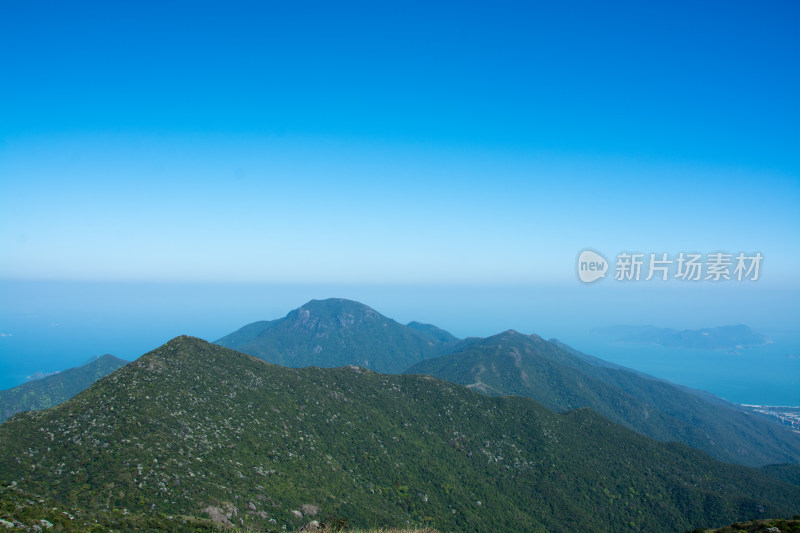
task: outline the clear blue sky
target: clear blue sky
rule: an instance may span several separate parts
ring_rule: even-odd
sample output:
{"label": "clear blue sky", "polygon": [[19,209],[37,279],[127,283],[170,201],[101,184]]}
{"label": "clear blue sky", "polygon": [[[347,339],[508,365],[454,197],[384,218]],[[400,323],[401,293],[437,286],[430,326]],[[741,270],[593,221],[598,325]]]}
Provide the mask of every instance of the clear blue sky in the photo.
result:
{"label": "clear blue sky", "polygon": [[451,2],[22,2],[0,4],[0,279],[342,283],[574,283],[575,254],[587,245],[606,252],[761,251],[765,257],[765,283],[797,285],[800,237],[800,6],[797,2]]}

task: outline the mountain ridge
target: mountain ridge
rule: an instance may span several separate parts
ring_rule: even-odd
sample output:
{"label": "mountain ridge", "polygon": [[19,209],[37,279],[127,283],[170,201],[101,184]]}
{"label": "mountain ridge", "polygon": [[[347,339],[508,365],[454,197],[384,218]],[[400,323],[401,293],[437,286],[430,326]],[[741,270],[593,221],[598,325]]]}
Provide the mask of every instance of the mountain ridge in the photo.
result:
{"label": "mountain ridge", "polygon": [[30,381],[9,389],[0,391],[0,424],[15,413],[23,411],[43,409],[52,407],[72,397],[88,387],[97,380],[129,363],[110,354],[106,354],[102,356],[92,358],[80,366],[74,367],[48,375],[42,378]]}
{"label": "mountain ridge", "polygon": [[429,376],[379,374],[352,365],[338,368],[286,368],[188,336],[181,336],[146,354],[53,409],[17,414],[0,427],[0,482],[70,505],[98,512],[113,508],[192,516],[222,513],[242,527],[299,528],[315,514],[342,517],[358,527],[430,524],[444,531],[572,531],[576,530],[671,531],[722,524],[757,516],[759,504],[772,516],[785,516],[797,511],[800,489],[741,466],[721,463],[684,445],[659,443],[620,426],[585,408],[556,414],[525,397],[489,397]]}
{"label": "mountain ridge", "polygon": [[380,372],[398,374],[419,360],[442,353],[455,337],[435,326],[415,323],[411,326],[405,326],[361,303],[339,298],[312,300],[277,320],[255,322],[217,340],[216,344],[250,354],[278,365],[298,368],[308,366],[335,367],[354,364]]}
{"label": "mountain ridge", "polygon": [[581,357],[535,335],[526,335],[510,330],[484,339],[468,339],[455,344],[451,353],[422,361],[407,369],[407,373],[427,374],[464,385],[487,394],[498,395],[514,394],[529,397],[558,412],[586,406],[611,419],[643,434],[662,441],[676,440],[706,452],[719,459],[752,466],[761,466],[773,463],[800,463],[800,438],[776,424],[753,417],[737,407],[698,391],[693,391],[641,373],[606,363],[591,356]]}

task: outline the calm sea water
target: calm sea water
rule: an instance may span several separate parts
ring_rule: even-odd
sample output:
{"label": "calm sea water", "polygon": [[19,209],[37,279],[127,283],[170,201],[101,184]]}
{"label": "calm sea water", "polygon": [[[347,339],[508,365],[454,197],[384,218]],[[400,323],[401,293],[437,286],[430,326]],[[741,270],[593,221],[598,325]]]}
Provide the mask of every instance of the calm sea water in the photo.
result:
{"label": "calm sea water", "polygon": [[670,348],[654,345],[605,342],[592,335],[577,335],[567,343],[576,348],[611,362],[631,368],[680,384],[710,392],[732,402],[744,404],[800,406],[800,332],[784,330],[759,330],[773,340],[770,344],[736,349],[734,354],[721,350],[709,350]]}

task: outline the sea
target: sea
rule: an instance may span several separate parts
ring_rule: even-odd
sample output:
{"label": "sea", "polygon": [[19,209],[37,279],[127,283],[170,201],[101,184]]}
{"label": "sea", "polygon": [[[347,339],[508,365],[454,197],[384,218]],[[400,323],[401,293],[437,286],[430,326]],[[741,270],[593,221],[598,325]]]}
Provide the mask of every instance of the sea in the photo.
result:
{"label": "sea", "polygon": [[590,333],[576,334],[563,341],[572,347],[610,362],[642,372],[674,383],[709,392],[733,403],[753,405],[786,406],[800,406],[800,331],[759,329],[771,340],[767,344],[756,346],[744,346],[729,350],[709,350],[667,347],[653,344],[631,344],[602,340]]}

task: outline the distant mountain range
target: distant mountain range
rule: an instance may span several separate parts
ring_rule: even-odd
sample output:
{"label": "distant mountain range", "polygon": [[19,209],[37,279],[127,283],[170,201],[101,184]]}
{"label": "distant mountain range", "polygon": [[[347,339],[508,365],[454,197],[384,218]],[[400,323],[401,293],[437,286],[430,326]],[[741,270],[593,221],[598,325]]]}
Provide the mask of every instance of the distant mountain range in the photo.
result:
{"label": "distant mountain range", "polygon": [[128,363],[128,362],[109,354],[91,359],[83,365],[58,372],[51,373],[13,388],[0,391],[0,423],[15,414],[22,411],[44,409],[52,407],[72,397],[87,388],[97,380],[109,374]]}
{"label": "distant mountain range", "polygon": [[[285,368],[191,337],[178,337],[97,382],[82,393],[52,409],[18,414],[0,426],[0,485],[83,511],[84,518],[113,509],[160,516],[184,517],[186,530],[193,530],[193,516],[253,530],[296,529],[316,517],[347,520],[352,526],[429,524],[443,531],[682,531],[766,516],[789,516],[800,511],[800,488],[749,468],[721,462],[687,446],[648,439],[583,407],[557,414],[531,399],[517,396],[492,397],[430,376],[378,374],[353,365],[340,368]],[[494,344],[497,353],[481,376],[487,387],[494,387],[492,361],[502,378],[501,360],[508,358],[521,383],[539,378],[524,363],[539,350],[572,361],[553,345],[535,337],[528,342],[511,332],[488,343],[469,339],[460,349],[480,352]],[[546,366],[545,374],[556,380],[567,380],[566,364]],[[509,355],[496,344],[518,343]],[[551,393],[557,401],[570,401],[571,395]]]}
{"label": "distant mountain range", "polygon": [[[387,373],[413,373],[426,374],[467,386],[487,395],[525,395],[558,412],[585,407],[646,436],[663,441],[678,441],[708,453],[718,459],[750,466],[784,463],[800,464],[800,436],[775,422],[753,414],[708,393],[675,385],[582,353],[558,341],[510,331],[491,337],[460,340],[436,326],[414,322],[403,325],[360,303],[343,299],[313,300],[277,320],[251,323],[216,342],[282,366],[297,367],[311,366],[328,367],[356,365]],[[0,393],[0,414],[3,420],[17,411],[47,408],[62,402],[126,362],[106,355],[97,361]]]}
{"label": "distant mountain range", "polygon": [[486,394],[527,396],[557,412],[586,407],[614,421],[650,437],[663,441],[678,441],[704,451],[721,460],[752,466],[787,462],[800,463],[800,436],[773,422],[753,415],[738,406],[726,402],[709,394],[679,386],[611,364],[579,352],[557,341],[549,342],[535,335],[524,335],[511,330],[485,339],[467,339],[452,346],[453,353],[421,361],[405,372],[415,374],[425,374],[464,385]]}
{"label": "distant mountain range", "polygon": [[434,326],[415,322],[403,325],[358,302],[342,299],[311,300],[282,319],[252,323],[216,341],[216,344],[252,355],[274,364],[297,368],[312,366],[335,367],[353,364],[379,372],[398,374],[423,359],[444,353],[456,338],[447,332]]}
{"label": "distant mountain range", "polygon": [[744,325],[734,325],[700,329],[696,330],[678,330],[666,328],[658,328],[650,326],[614,326],[594,329],[593,333],[616,342],[625,343],[632,343],[655,344],[667,347],[720,350],[718,349],[733,350],[746,346],[756,346],[768,343],[769,339],[764,335],[755,331]]}
{"label": "distant mountain range", "polygon": [[[420,373],[465,385],[485,394],[527,396],[558,412],[585,406],[642,434],[663,441],[678,441],[704,451],[721,460],[752,466],[788,462],[800,464],[800,436],[769,420],[751,414],[710,394],[675,385],[579,352],[556,340],[549,342],[535,335],[528,336],[511,331],[491,337],[460,340],[436,326],[412,322],[405,326],[360,303],[342,299],[313,300],[279,320],[252,323],[216,342],[282,366],[298,367],[313,366],[334,367],[352,364],[387,373]],[[712,328],[710,338],[718,340],[726,333],[728,340],[747,341],[745,325],[726,328]]]}

